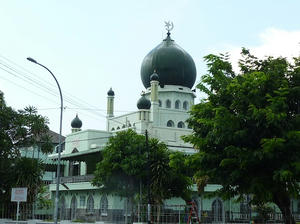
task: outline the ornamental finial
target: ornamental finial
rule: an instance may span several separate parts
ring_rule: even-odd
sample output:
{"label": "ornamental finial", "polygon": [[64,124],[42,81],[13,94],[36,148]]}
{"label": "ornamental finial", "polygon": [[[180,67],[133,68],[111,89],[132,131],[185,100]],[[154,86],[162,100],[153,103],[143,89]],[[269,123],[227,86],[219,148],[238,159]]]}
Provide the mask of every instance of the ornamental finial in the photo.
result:
{"label": "ornamental finial", "polygon": [[174,26],[173,22],[169,21],[165,21],[165,27],[167,31],[167,35],[170,36],[170,31],[173,30]]}

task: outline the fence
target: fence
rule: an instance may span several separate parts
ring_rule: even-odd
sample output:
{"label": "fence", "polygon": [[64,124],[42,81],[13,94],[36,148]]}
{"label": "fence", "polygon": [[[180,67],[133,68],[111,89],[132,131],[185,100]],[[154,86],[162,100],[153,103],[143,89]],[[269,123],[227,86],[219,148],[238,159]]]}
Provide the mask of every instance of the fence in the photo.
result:
{"label": "fence", "polygon": [[[131,223],[135,222],[142,223],[147,223],[147,205],[133,207],[129,212],[123,209],[107,209],[104,213],[103,209],[97,208],[86,210],[88,209],[76,208],[65,208],[63,209],[59,208],[59,220],[68,220],[76,222],[120,223]],[[191,206],[183,205],[163,206],[153,205],[151,208],[151,223],[162,223],[166,224],[177,223],[187,223],[190,215]],[[254,216],[254,214],[248,213],[242,213],[225,211],[218,214],[213,211],[198,211],[198,215],[201,223],[250,223]],[[31,204],[25,203],[20,203],[20,211],[19,220],[27,221],[30,220],[40,220],[49,222],[53,221],[53,213],[54,209],[53,207],[47,208],[39,208]],[[0,224],[2,220],[16,220],[16,203],[11,204],[0,204]],[[269,213],[264,221],[267,223],[283,223],[282,216],[280,213]],[[296,220],[300,219],[300,214],[293,214]],[[196,223],[196,216],[191,217],[192,223]]]}

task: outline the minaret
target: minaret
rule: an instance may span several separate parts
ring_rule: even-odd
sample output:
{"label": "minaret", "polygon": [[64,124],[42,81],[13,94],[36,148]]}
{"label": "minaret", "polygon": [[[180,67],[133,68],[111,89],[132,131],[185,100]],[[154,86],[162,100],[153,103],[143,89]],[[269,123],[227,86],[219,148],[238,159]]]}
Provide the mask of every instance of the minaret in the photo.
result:
{"label": "minaret", "polygon": [[151,104],[150,100],[145,97],[145,93],[142,93],[142,95],[140,99],[139,100],[138,99],[137,106],[139,110],[139,118],[141,126],[140,129],[142,134],[146,129],[148,125],[149,121],[149,117]]}
{"label": "minaret", "polygon": [[77,113],[76,116],[72,121],[71,124],[72,130],[71,128],[72,133],[74,133],[80,131],[81,131],[82,123],[82,122],[79,118]]}
{"label": "minaret", "polygon": [[139,110],[139,120],[149,122],[149,112],[150,112],[149,110],[151,106],[151,104],[150,100],[149,100],[145,97],[144,93],[142,93],[142,97],[138,100],[137,105],[137,106]]}
{"label": "minaret", "polygon": [[113,90],[112,89],[111,87],[107,93],[107,117],[114,117],[114,95],[115,95]]}
{"label": "minaret", "polygon": [[115,94],[111,87],[107,93],[107,121],[106,128],[108,132],[110,130],[109,123],[109,118],[114,117],[114,96]]}
{"label": "minaret", "polygon": [[158,91],[159,81],[159,77],[155,70],[154,69],[154,73],[150,76],[151,94],[151,115],[150,119],[153,123],[154,126],[157,126],[159,123],[158,109],[159,105],[158,100]]}

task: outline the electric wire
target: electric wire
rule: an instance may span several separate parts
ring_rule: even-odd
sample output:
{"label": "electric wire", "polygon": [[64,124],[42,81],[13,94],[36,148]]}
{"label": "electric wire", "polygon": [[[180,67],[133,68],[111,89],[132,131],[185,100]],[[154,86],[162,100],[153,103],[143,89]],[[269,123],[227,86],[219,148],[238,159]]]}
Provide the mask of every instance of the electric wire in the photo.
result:
{"label": "electric wire", "polygon": [[[0,78],[17,86],[21,88],[34,94],[35,95],[36,95],[48,100],[49,101],[53,102],[54,103],[58,103],[56,102],[55,101],[51,99],[41,95],[27,88],[12,81],[7,79],[8,78],[6,78],[2,76],[0,76]],[[1,69],[9,73],[9,71],[7,71],[4,69],[0,67],[0,69]]]}
{"label": "electric wire", "polygon": [[[10,82],[36,95],[42,97],[40,98],[46,99],[52,102],[56,103],[58,102],[54,102],[56,101],[50,99],[45,96],[43,96],[19,84],[17,84],[14,82],[10,80],[6,79],[3,77],[1,78],[6,80]],[[12,72],[5,69],[0,66],[0,70],[1,69],[6,72],[15,76],[15,73],[12,73]],[[71,101],[67,98],[65,98],[65,102],[66,101],[71,104],[77,106],[79,106],[74,103],[74,102]],[[59,96],[57,95],[52,92],[47,92],[50,94],[56,96],[54,95]],[[95,120],[96,119],[101,120],[98,117],[92,116]],[[81,113],[83,114],[89,117],[91,116],[86,114],[87,113]],[[26,83],[27,81],[21,78],[21,80],[25,81]],[[34,85],[39,88],[41,87]],[[70,109],[74,111],[76,110]],[[33,85],[35,84],[30,83]],[[68,106],[64,107],[65,108]],[[20,78],[19,76],[18,78]]]}
{"label": "electric wire", "polygon": [[[24,81],[29,83],[32,85],[36,86],[36,87],[41,89],[44,90],[43,87],[49,90],[48,93],[52,94],[57,96],[59,94],[54,93],[45,86],[43,84],[42,87],[39,84],[38,86],[38,82],[32,79],[28,79],[32,82],[29,82],[20,76],[18,75],[24,75],[7,65],[4,65],[0,60],[0,64],[1,64],[10,69],[13,71],[14,71],[14,73],[5,69],[3,69],[0,65],[0,69],[1,69],[19,78]],[[82,105],[73,100],[68,97],[64,96],[64,101],[66,101],[71,104],[78,107],[78,108],[82,107]],[[106,118],[106,116],[102,114],[99,113],[93,114],[101,117]],[[114,122],[122,124],[125,124],[119,121],[115,121],[114,119]],[[94,110],[88,110],[92,112],[96,110],[97,109],[92,109]],[[99,120],[99,118],[94,116],[92,117]],[[87,116],[90,116],[86,114],[81,112],[83,114]],[[64,107],[67,108],[67,107],[68,106]],[[69,108],[69,109],[73,110],[70,108]],[[34,84],[37,83],[36,85]]]}
{"label": "electric wire", "polygon": [[[49,98],[45,96],[41,95],[36,92],[29,89],[8,79],[2,76],[0,76],[0,78],[4,80],[13,84],[14,85],[18,86],[18,87],[23,89],[29,92],[30,92],[35,95],[52,102],[53,103],[57,104],[57,102],[56,101]],[[100,117],[94,117],[93,115],[93,119],[97,119],[97,120],[101,121],[103,120],[98,118]],[[86,116],[91,117],[91,115],[87,115],[86,113],[81,113]],[[0,67],[0,69],[1,69],[9,73],[10,73],[10,72]],[[49,108],[52,109],[60,109],[60,107],[56,107],[58,108]],[[75,112],[77,111],[72,109],[70,109]],[[39,110],[44,110],[42,109],[36,108]],[[64,107],[64,111],[66,108],[68,107]]]}
{"label": "electric wire", "polygon": [[[0,69],[12,75],[17,78],[34,86],[44,91],[53,96],[57,97],[58,95],[56,88],[53,84],[50,84],[41,77],[37,80],[30,76],[28,73],[34,76],[39,77],[27,69],[21,66],[4,56],[0,54],[0,57],[4,59],[15,66],[21,69],[21,71],[10,65],[6,62],[0,59],[0,64],[6,68],[0,67]],[[63,91],[64,95],[64,100],[70,104],[77,107],[64,106],[64,109],[77,110],[83,110],[89,112],[89,113],[97,116],[98,117],[91,116],[97,120],[100,117],[106,118],[106,116],[97,111],[105,111],[107,110],[97,108],[82,100],[77,97]],[[54,103],[54,101],[31,90],[2,77],[3,79],[12,83],[34,94],[50,101]],[[110,120],[110,121],[124,125],[126,123],[113,119]],[[114,111],[117,112],[126,112],[130,113],[135,111]],[[86,108],[83,104],[90,106],[92,108]],[[164,112],[170,114],[174,114],[175,110],[174,112]],[[90,115],[84,114],[86,113],[80,112],[88,117]],[[78,101],[74,100],[75,97]],[[44,83],[40,82],[43,81]]]}
{"label": "electric wire", "polygon": [[[33,79],[30,77],[29,77],[24,73],[19,71],[8,65],[3,63],[4,62],[0,60],[0,64],[5,67],[6,68],[4,68],[0,66],[0,69],[16,77],[24,82],[26,82],[54,96],[58,96],[58,92],[53,89],[51,89],[47,86],[38,81]],[[81,107],[84,105],[80,104],[69,97],[68,96],[64,96],[64,100],[74,106]],[[29,88],[21,87],[21,85],[17,85],[17,86],[22,88],[43,98],[47,98],[46,97],[36,93],[35,92],[28,89]],[[92,114],[100,116],[105,116],[99,113],[94,113]],[[6,79],[4,80],[8,81],[10,80]],[[14,84],[16,85],[15,81]],[[2,77],[3,79],[5,78],[3,77]],[[51,100],[52,102],[54,101],[52,100]],[[83,114],[87,115],[84,113],[83,113]],[[97,120],[98,118],[98,117],[96,118]],[[94,116],[92,117],[95,118]]]}
{"label": "electric wire", "polygon": [[[56,87],[55,88],[53,84],[50,84],[42,78],[39,77],[39,80],[36,80],[24,73],[24,71],[31,74],[35,76],[37,76],[37,75],[28,70],[9,59],[8,58],[1,55],[0,56],[0,57],[4,58],[7,61],[22,69],[23,71],[18,70],[7,64],[7,63],[0,60],[0,63],[6,67],[12,70],[17,74],[13,74],[16,76],[18,76],[18,74],[24,76],[31,82],[31,84],[35,83],[36,84],[35,86],[39,88],[41,86],[46,89],[47,89],[49,94],[51,91],[53,96],[53,92],[56,96],[58,95],[57,91],[55,91]],[[82,103],[83,103],[91,107],[95,107],[73,95],[64,91],[63,90],[64,96],[64,98],[73,105],[82,107],[83,106]],[[77,99],[77,103],[74,99],[71,98],[75,98]],[[98,115],[101,113],[95,113],[94,114]],[[24,81],[25,80],[21,78],[23,77],[17,77],[20,78]],[[41,82],[42,81],[46,84],[42,84]],[[49,86],[53,87],[52,90]],[[81,103],[78,102],[79,100]],[[103,113],[102,116],[104,116]]]}

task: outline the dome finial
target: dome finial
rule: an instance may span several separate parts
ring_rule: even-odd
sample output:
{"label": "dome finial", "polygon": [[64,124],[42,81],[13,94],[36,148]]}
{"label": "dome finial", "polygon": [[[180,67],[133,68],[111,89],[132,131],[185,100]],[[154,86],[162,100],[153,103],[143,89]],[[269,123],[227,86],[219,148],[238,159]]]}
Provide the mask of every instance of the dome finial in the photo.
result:
{"label": "dome finial", "polygon": [[165,27],[167,31],[167,36],[169,37],[170,36],[170,32],[174,27],[174,26],[173,22],[169,21],[165,21]]}

